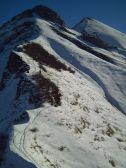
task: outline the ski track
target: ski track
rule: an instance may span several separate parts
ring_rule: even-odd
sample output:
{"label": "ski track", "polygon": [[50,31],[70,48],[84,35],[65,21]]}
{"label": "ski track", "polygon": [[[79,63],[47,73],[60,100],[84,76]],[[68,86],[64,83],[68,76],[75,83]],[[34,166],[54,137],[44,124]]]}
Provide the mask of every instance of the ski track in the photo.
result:
{"label": "ski track", "polygon": [[[25,146],[25,141],[26,133],[30,125],[34,124],[33,123],[37,118],[40,114],[41,113],[41,109],[35,116],[32,121],[28,123],[29,124],[25,127],[23,132],[20,138],[19,143],[19,147],[17,146],[15,142],[16,140],[16,138],[17,136],[14,137],[13,141],[12,141],[14,145],[27,159],[31,161],[32,164],[33,162],[36,166],[41,167],[30,154],[30,153],[27,152]],[[33,69],[33,73],[34,75],[37,71],[37,69],[34,62],[36,60],[32,60],[32,64],[31,65],[34,70]],[[29,61],[27,57],[24,58],[28,61],[27,62]],[[18,132],[17,135],[19,134]]]}
{"label": "ski track", "polygon": [[[40,110],[29,124],[25,127],[23,132],[19,141],[20,141],[19,146],[18,148],[15,142],[16,140],[15,141],[16,137],[15,139],[16,136],[14,137],[13,142],[14,146],[22,153],[23,153],[26,158],[28,158],[28,160],[29,160],[37,166],[40,167],[40,165],[38,165],[38,164],[35,160],[30,154],[30,153],[27,152],[25,147],[25,143],[26,131],[28,130],[29,126],[33,124],[33,123],[37,118],[40,114],[41,112],[41,110]],[[19,134],[18,132],[17,135]]]}

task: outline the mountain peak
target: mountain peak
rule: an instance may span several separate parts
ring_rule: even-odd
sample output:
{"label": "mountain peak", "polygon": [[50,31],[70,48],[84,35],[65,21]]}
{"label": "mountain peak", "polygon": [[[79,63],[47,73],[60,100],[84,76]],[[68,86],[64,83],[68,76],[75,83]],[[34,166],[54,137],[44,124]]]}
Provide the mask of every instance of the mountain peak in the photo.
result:
{"label": "mountain peak", "polygon": [[[94,19],[90,17],[85,17],[82,19],[81,20],[77,25],[83,23],[93,21]],[[75,24],[75,26],[76,26],[76,25]]]}
{"label": "mountain peak", "polygon": [[33,13],[37,14],[38,16],[45,19],[50,21],[55,22],[61,25],[64,25],[64,22],[56,12],[49,8],[45,6],[40,5],[38,6],[37,6],[32,9]]}
{"label": "mountain peak", "polygon": [[[96,37],[101,44],[101,40],[102,42],[107,44],[108,45],[112,45],[113,47],[124,48],[125,50],[126,39],[126,35],[123,33],[103,23],[99,21],[89,17],[85,17],[87,18],[82,19],[79,23],[74,26],[74,29],[79,32],[83,34],[85,37],[85,35],[89,37],[90,36],[91,38],[94,37],[96,42]],[[93,38],[93,42],[94,44],[94,40]]]}
{"label": "mountain peak", "polygon": [[94,19],[90,17],[84,17],[81,21],[74,26],[73,29],[78,30],[76,31],[82,32],[85,28],[90,22],[94,21]]}
{"label": "mountain peak", "polygon": [[93,21],[94,19],[90,17],[85,17],[80,21]]}
{"label": "mountain peak", "polygon": [[35,16],[37,16],[41,18],[46,20],[51,21],[58,24],[62,26],[66,24],[64,22],[57,13],[51,9],[45,6],[39,5],[31,9],[28,9],[20,13],[15,16],[9,21],[3,24],[0,28],[0,30],[4,28],[8,25],[10,24],[14,24],[18,21],[25,18],[31,18]]}

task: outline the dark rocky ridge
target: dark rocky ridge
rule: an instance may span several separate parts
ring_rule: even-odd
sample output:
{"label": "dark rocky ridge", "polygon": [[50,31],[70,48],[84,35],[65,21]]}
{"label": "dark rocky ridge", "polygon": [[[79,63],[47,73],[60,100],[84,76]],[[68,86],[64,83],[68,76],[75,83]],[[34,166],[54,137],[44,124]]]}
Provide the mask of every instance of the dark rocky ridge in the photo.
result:
{"label": "dark rocky ridge", "polygon": [[31,57],[36,61],[39,63],[40,68],[44,67],[42,66],[44,65],[49,66],[59,71],[64,70],[68,71],[72,73],[74,73],[74,71],[69,67],[68,67],[54,56],[46,51],[42,46],[36,43],[30,43],[25,45],[24,44],[22,51],[23,52],[27,54]]}
{"label": "dark rocky ridge", "polygon": [[20,76],[21,74],[25,72],[28,72],[29,68],[29,67],[18,55],[13,52],[12,52],[9,57],[9,59],[7,65],[3,74],[2,79],[0,82],[0,91],[3,90],[6,86],[8,81],[12,76],[13,75],[15,74],[15,78],[21,77]]}
{"label": "dark rocky ridge", "polygon": [[39,28],[36,24],[36,22],[34,18],[34,16],[39,17],[46,20],[51,21],[55,23],[61,27],[62,27],[66,24],[64,22],[57,13],[47,7],[43,6],[37,6],[33,8],[25,11],[12,18],[12,19],[4,24],[0,27],[0,52],[1,54],[4,50],[5,46],[9,44],[14,45],[15,45],[16,48],[16,45],[21,44],[28,41],[28,40],[32,38],[33,35],[39,36]]}
{"label": "dark rocky ridge", "polygon": [[57,13],[49,8],[41,5],[40,5],[38,6],[37,6],[31,9],[26,10],[23,12],[14,17],[9,21],[5,23],[0,27],[0,31],[6,28],[11,24],[11,25],[15,24],[18,20],[20,20],[24,18],[31,18],[35,15],[36,15],[43,19],[54,22],[62,26],[66,24],[64,22]]}
{"label": "dark rocky ridge", "polygon": [[[7,65],[3,74],[2,79],[0,82],[0,91],[4,90],[7,86],[8,88],[8,82],[12,77],[13,79],[18,78],[19,80],[19,81],[17,85],[17,88],[14,88],[17,90],[15,100],[17,103],[21,96],[22,96],[27,94],[28,96],[26,100],[25,99],[26,104],[33,104],[36,108],[42,106],[43,102],[47,102],[56,107],[57,106],[61,105],[61,94],[58,87],[49,79],[44,77],[41,73],[34,74],[32,77],[32,80],[28,79],[24,73],[27,72],[28,74],[29,70],[29,65],[28,65],[22,60],[20,56],[19,56],[15,53],[12,52],[9,57],[9,59]],[[35,83],[32,81],[33,79],[35,82]],[[41,70],[43,70],[42,68]]]}
{"label": "dark rocky ridge", "polygon": [[87,45],[83,43],[78,40],[66,35],[57,29],[53,27],[52,28],[57,34],[66,39],[70,41],[80,48],[98,57],[104,60],[105,61],[106,61],[110,63],[115,64],[115,63],[111,58],[104,54],[98,52],[94,50],[90,47]]}
{"label": "dark rocky ridge", "polygon": [[27,42],[28,40],[32,38],[33,34],[35,37],[35,35],[37,36],[38,35],[38,31],[39,31],[37,26],[36,26],[34,22],[30,21],[23,21],[25,22],[18,24],[20,25],[14,25],[14,26],[10,32],[2,33],[0,33],[0,53],[2,53],[3,52],[6,45],[13,45],[15,47],[20,44]]}
{"label": "dark rocky ridge", "polygon": [[50,8],[43,6],[39,5],[41,6],[37,6],[31,10],[33,11],[33,12],[42,18],[43,18],[50,21],[54,22],[62,26],[65,24],[64,22],[57,13],[50,9]]}
{"label": "dark rocky ridge", "polygon": [[113,49],[117,49],[118,48],[114,46],[109,44],[106,42],[102,40],[96,35],[91,35],[89,34],[85,31],[83,31],[82,34],[83,34],[81,38],[86,41],[90,42],[90,43],[94,44],[94,45],[107,50]]}
{"label": "dark rocky ridge", "polygon": [[61,96],[62,96],[60,92],[58,87],[49,79],[44,77],[41,73],[37,73],[32,76],[32,80],[36,81],[35,82],[35,83],[28,79],[24,76],[21,77],[17,87],[16,97],[15,99],[17,103],[20,98],[20,97],[24,95],[28,95],[27,100],[26,98],[25,102],[27,101],[28,104],[33,104],[35,108],[41,107],[43,104],[43,103],[47,102],[53,106],[55,106],[56,107],[61,105]]}

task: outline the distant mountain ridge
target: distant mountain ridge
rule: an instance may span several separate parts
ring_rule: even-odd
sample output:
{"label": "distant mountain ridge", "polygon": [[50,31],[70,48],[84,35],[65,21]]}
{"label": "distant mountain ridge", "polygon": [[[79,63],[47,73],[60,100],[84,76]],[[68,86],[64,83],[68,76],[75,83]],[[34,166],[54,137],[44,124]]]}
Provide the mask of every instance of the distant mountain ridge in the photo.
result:
{"label": "distant mountain ridge", "polygon": [[93,37],[98,38],[103,41],[107,43],[109,44],[107,45],[112,45],[114,47],[126,49],[126,35],[123,33],[115,29],[100,22],[92,18],[85,17],[87,18],[82,19],[78,24],[74,26],[74,29],[82,33],[86,36],[87,34],[87,36],[91,35],[89,36],[95,36]]}

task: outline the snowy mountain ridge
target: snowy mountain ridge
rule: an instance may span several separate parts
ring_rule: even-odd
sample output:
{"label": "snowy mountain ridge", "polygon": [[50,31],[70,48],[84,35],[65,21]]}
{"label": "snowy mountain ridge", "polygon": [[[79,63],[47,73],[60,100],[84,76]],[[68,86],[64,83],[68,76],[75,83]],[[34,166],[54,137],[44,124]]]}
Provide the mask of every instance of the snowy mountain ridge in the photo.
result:
{"label": "snowy mountain ridge", "polygon": [[82,33],[86,32],[87,33],[93,36],[96,36],[102,40],[112,45],[121,49],[125,49],[126,51],[126,35],[123,33],[113,28],[98,21],[94,19],[90,18],[87,17],[87,18],[82,19],[78,24],[74,26],[74,29]]}
{"label": "snowy mountain ridge", "polygon": [[[68,28],[58,14],[50,9],[42,6],[38,6],[16,16],[10,21],[3,25],[0,29],[0,168],[55,168],[113,168],[111,167],[125,168],[126,162],[125,158],[126,154],[126,131],[125,127],[126,119],[126,66],[125,47],[120,48],[108,46],[103,42],[102,45],[99,45],[99,39],[89,36],[93,34],[84,35],[82,31]],[[116,32],[111,38],[115,37],[123,47],[122,42],[125,38],[120,42],[120,36]],[[99,23],[100,26],[111,31],[111,28],[104,26]]]}

